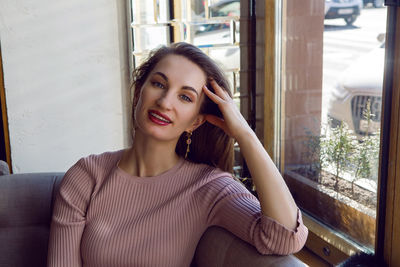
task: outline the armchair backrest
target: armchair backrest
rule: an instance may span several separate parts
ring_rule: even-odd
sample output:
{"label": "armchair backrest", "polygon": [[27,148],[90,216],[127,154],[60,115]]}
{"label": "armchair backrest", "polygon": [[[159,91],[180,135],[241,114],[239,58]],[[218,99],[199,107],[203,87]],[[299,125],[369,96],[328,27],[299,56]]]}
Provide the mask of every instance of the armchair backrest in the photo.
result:
{"label": "armchair backrest", "polygon": [[26,267],[27,266],[46,266],[47,252],[50,226],[54,195],[64,174],[62,173],[32,173],[28,174],[17,174],[0,176],[0,266]]}

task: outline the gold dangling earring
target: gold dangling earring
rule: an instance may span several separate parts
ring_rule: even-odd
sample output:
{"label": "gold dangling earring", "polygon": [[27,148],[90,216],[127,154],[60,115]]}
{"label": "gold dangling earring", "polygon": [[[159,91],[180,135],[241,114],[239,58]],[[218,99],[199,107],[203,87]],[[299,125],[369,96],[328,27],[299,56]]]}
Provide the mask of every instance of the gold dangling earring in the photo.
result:
{"label": "gold dangling earring", "polygon": [[191,132],[187,132],[187,141],[186,139],[187,149],[185,155],[185,159],[187,159],[188,154],[190,151],[190,145],[192,141],[191,138],[192,134]]}

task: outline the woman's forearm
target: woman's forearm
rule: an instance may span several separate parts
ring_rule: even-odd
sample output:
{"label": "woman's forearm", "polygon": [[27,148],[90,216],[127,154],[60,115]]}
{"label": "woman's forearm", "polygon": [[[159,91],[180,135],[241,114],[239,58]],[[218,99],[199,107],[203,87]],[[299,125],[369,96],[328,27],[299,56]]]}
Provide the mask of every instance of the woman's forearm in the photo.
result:
{"label": "woman's forearm", "polygon": [[270,157],[253,131],[247,131],[240,136],[236,138],[241,150],[242,155],[245,159],[253,181],[256,187],[263,214],[274,219],[288,228],[294,230],[297,225],[297,206],[283,178]]}

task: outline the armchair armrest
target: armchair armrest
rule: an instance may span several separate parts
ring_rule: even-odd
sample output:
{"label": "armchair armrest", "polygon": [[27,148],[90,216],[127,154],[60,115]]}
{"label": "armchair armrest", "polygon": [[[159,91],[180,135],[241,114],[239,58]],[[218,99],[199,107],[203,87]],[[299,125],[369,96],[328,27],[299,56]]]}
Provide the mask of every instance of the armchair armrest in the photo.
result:
{"label": "armchair armrest", "polygon": [[292,255],[287,256],[265,255],[261,255],[253,246],[242,240],[226,230],[215,226],[208,229],[203,235],[197,247],[193,262],[191,267],[242,267],[249,266],[256,267],[279,266],[302,267],[306,265]]}

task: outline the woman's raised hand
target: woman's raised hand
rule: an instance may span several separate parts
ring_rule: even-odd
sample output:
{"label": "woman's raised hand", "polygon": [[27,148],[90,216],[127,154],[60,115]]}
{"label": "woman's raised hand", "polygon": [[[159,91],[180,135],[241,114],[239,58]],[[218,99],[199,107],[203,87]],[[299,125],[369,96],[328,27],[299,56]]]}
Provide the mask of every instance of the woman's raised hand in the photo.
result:
{"label": "woman's raised hand", "polygon": [[245,137],[248,133],[252,132],[252,130],[240,112],[233,100],[226,91],[217,84],[214,79],[210,83],[216,93],[211,92],[204,84],[203,90],[208,97],[216,104],[217,104],[223,116],[223,119],[213,115],[207,114],[205,119],[209,122],[224,130],[226,134],[237,140],[242,137]]}

